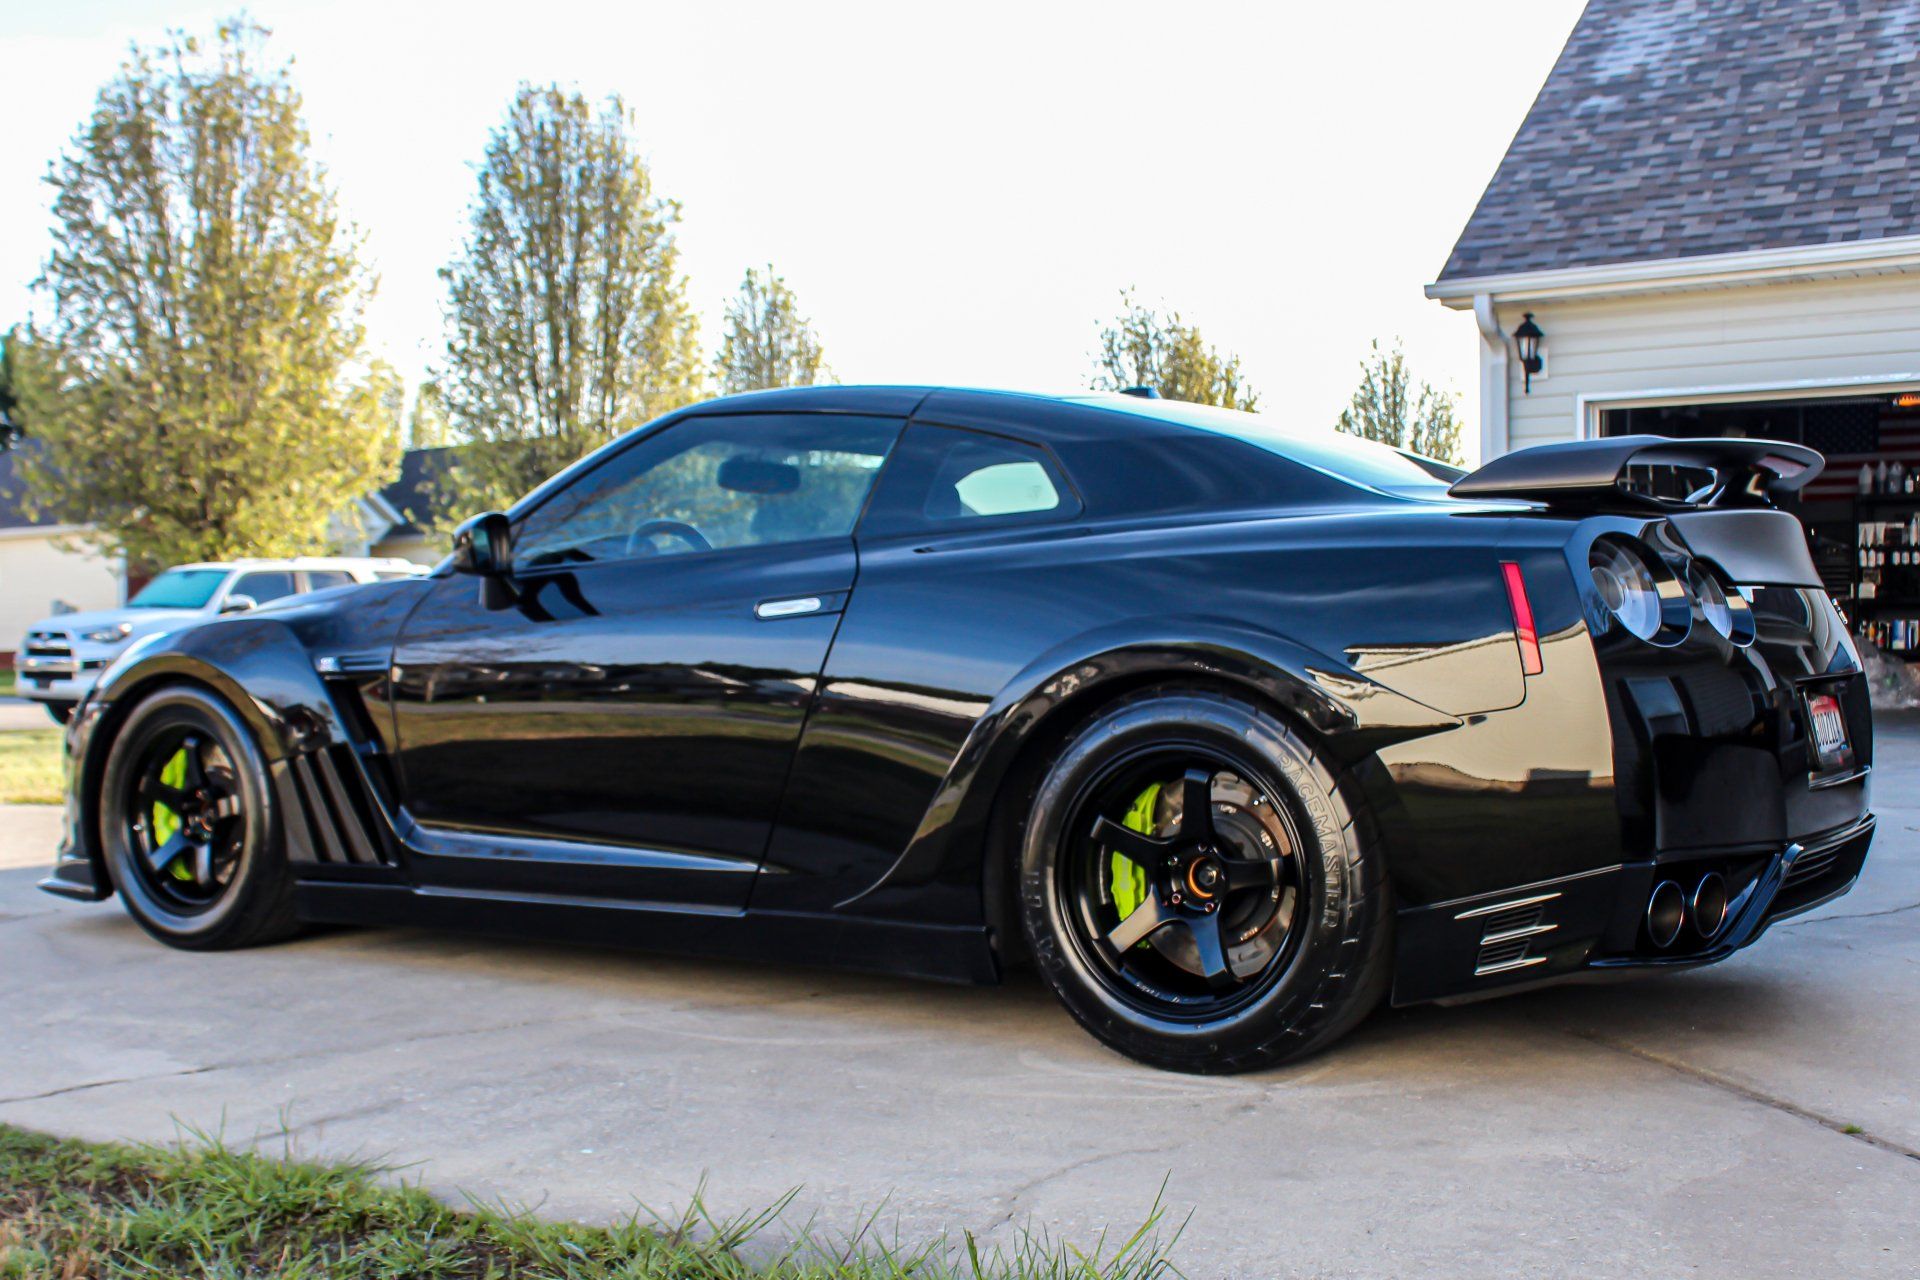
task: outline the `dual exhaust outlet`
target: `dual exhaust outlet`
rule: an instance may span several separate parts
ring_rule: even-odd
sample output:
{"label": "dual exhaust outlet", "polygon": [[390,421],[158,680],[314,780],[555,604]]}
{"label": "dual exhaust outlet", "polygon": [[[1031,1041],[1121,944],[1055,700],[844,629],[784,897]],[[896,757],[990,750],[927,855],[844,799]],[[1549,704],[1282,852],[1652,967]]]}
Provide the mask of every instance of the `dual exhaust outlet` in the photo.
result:
{"label": "dual exhaust outlet", "polygon": [[1710,942],[1720,934],[1727,922],[1729,899],[1726,881],[1719,873],[1709,872],[1698,878],[1690,892],[1675,880],[1663,880],[1655,885],[1649,897],[1645,918],[1647,933],[1656,948],[1664,950],[1673,946],[1689,928],[1702,942]]}

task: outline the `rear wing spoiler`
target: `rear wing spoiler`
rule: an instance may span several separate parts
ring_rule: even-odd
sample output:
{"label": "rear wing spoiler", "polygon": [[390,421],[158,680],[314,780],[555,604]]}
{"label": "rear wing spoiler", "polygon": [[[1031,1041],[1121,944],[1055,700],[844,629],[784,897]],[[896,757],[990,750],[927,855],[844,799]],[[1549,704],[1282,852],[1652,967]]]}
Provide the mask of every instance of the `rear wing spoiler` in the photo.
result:
{"label": "rear wing spoiler", "polygon": [[[1816,450],[1783,442],[1735,438],[1677,439],[1651,435],[1633,435],[1533,446],[1500,457],[1453,483],[1449,493],[1460,498],[1523,500],[1582,510],[1669,511],[1717,507],[1770,507],[1778,496],[1798,491],[1821,472],[1825,459]],[[1712,479],[1683,500],[1660,498],[1628,488],[1629,466],[1667,466],[1712,472]]]}

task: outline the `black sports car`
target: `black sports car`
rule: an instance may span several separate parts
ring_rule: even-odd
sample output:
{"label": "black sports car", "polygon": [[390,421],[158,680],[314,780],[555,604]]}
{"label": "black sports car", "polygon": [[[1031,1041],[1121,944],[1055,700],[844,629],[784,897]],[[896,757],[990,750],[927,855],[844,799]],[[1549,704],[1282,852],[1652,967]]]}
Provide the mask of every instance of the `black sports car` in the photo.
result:
{"label": "black sports car", "polygon": [[1853,884],[1867,851],[1871,719],[1859,661],[1792,516],[1770,505],[1818,473],[1819,454],[1765,441],[1621,437],[1522,450],[1469,475],[1365,441],[1276,427],[1265,418],[1123,394],[1057,398],[963,390],[827,387],[723,398],[667,417],[579,461],[511,509],[470,519],[432,577],[344,589],[155,638],[117,660],[73,720],[66,841],[46,889],[93,901],[117,891],[141,926],[172,946],[219,949],[286,937],[306,921],[427,924],[986,982],[1029,960],[1089,1032],[1142,1061],[1193,1072],[1256,1069],[1329,1044],[1378,1003],[1466,999],[1569,976],[1710,964]]}

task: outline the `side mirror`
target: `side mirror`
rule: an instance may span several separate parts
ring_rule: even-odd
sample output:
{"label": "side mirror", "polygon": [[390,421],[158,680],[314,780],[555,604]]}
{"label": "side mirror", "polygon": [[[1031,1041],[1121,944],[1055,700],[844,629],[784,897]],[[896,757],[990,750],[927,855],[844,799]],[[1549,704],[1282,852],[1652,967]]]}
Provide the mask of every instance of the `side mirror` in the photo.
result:
{"label": "side mirror", "polygon": [[452,567],[455,572],[479,575],[483,577],[504,577],[511,573],[511,528],[507,515],[497,511],[490,511],[469,518],[454,531],[452,542]]}
{"label": "side mirror", "polygon": [[258,601],[252,596],[244,594],[230,594],[223,601],[219,610],[220,614],[238,613],[251,611],[258,607]]}

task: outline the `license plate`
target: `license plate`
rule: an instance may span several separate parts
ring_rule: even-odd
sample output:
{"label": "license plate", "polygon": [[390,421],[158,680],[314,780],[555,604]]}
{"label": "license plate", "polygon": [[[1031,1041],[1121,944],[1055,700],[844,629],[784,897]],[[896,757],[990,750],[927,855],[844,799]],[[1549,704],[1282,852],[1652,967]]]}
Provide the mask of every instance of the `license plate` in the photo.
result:
{"label": "license plate", "polygon": [[1817,694],[1807,697],[1807,707],[1812,730],[1815,750],[1822,772],[1847,768],[1853,762],[1846,722],[1838,698],[1829,694]]}

